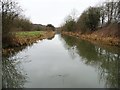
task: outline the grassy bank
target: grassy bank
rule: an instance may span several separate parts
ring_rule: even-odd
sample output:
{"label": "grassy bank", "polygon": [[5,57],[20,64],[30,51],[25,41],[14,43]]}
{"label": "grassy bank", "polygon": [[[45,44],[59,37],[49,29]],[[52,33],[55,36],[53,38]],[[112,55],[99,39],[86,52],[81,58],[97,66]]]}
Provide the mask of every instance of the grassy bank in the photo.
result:
{"label": "grassy bank", "polygon": [[73,36],[81,39],[89,41],[93,43],[102,44],[114,46],[119,46],[120,48],[120,38],[119,37],[107,36],[108,37],[101,36],[98,34],[93,33],[91,34],[82,34],[78,32],[64,32],[63,30],[62,34],[65,35]]}
{"label": "grassy bank", "polygon": [[34,43],[39,40],[53,38],[55,34],[55,32],[51,31],[22,31],[24,32],[20,31],[22,32],[14,32],[10,33],[13,35],[9,38],[9,43],[8,41],[7,45],[3,46],[3,50],[2,50],[4,54],[7,53],[14,51],[15,46],[16,47],[20,47],[30,45],[33,43]]}
{"label": "grassy bank", "polygon": [[26,31],[22,32],[12,32],[12,37],[11,35],[10,43],[8,43],[7,48],[12,47],[17,47],[30,44],[36,42],[38,40],[40,40],[54,37],[55,33],[52,31]]}

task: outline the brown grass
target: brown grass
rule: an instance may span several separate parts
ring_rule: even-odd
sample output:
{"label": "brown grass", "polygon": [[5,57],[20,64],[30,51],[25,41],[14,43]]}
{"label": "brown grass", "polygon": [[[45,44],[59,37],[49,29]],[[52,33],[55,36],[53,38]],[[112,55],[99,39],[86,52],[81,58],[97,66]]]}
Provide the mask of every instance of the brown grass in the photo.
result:
{"label": "brown grass", "polygon": [[7,44],[9,44],[7,48],[3,48],[2,50],[2,54],[5,55],[14,51],[14,48],[17,47],[26,46],[31,44],[39,40],[50,38],[54,37],[55,33],[56,32],[51,31],[37,32],[39,31],[35,32],[17,32],[13,35],[15,36],[12,36],[10,43]]}
{"label": "brown grass", "polygon": [[19,32],[15,33],[14,37],[12,39],[11,47],[12,45],[13,47],[26,45],[36,42],[38,40],[40,40],[48,38],[53,37],[55,33],[51,31],[43,31],[45,32],[41,31],[43,32],[39,31],[34,32],[36,31],[32,32]]}
{"label": "brown grass", "polygon": [[102,44],[105,44],[115,46],[120,46],[120,29],[118,28],[118,24],[113,24],[108,26],[107,26],[94,32],[90,34],[82,34],[79,32],[62,32],[62,34],[64,34],[72,36],[78,37],[82,39],[87,40],[91,42]]}

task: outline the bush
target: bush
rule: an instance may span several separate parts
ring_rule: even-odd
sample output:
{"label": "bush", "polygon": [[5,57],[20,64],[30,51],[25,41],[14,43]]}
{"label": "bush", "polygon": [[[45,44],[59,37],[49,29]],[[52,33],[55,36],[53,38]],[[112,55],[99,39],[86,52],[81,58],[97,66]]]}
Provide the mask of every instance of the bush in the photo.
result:
{"label": "bush", "polygon": [[29,19],[23,18],[17,18],[14,22],[14,26],[12,27],[21,28],[22,31],[31,31],[32,28],[32,24]]}
{"label": "bush", "polygon": [[49,24],[46,26],[47,30],[53,30],[54,32],[55,28],[52,24]]}
{"label": "bush", "polygon": [[90,7],[88,10],[84,11],[78,20],[77,23],[79,25],[81,32],[95,31],[99,24],[100,20],[100,13],[99,8],[94,7]]}
{"label": "bush", "polygon": [[66,23],[64,27],[66,31],[75,31],[76,29],[76,22],[74,21],[70,21]]}
{"label": "bush", "polygon": [[76,31],[76,21],[70,16],[68,16],[66,21],[65,22],[65,23],[62,28],[63,30],[68,31]]}

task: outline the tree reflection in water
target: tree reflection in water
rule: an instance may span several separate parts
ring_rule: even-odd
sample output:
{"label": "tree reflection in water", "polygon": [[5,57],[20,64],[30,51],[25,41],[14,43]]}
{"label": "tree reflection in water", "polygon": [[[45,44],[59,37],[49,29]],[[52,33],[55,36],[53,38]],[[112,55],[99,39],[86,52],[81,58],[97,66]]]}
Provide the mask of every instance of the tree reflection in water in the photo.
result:
{"label": "tree reflection in water", "polygon": [[2,79],[3,83],[2,81],[2,87],[5,88],[23,88],[24,83],[26,82],[26,78],[27,78],[26,74],[23,73],[23,71],[20,66],[21,62],[17,60],[13,59],[15,60],[11,60],[7,58],[3,58],[2,63],[2,68],[3,74]]}
{"label": "tree reflection in water", "polygon": [[2,87],[5,88],[23,88],[24,85],[26,81],[27,75],[26,77],[27,73],[26,75],[25,73],[21,66],[22,60],[21,61],[22,57],[21,59],[19,57],[19,59],[15,57],[16,58],[11,58],[12,56],[16,54],[20,51],[24,50],[26,47],[25,46],[20,48],[15,48],[13,52],[11,53],[9,53],[6,55],[3,54],[2,63],[2,74],[3,72],[2,79]]}
{"label": "tree reflection in water", "polygon": [[[74,37],[68,36],[61,36],[64,38],[65,48],[66,48],[73,53],[77,52],[80,57],[82,57],[83,62],[88,65],[94,66],[97,69],[100,81],[104,80],[106,83],[106,87],[111,88],[118,88],[119,82],[119,77],[120,73],[119,72],[120,52],[120,48],[112,47],[114,49],[103,47],[102,47],[95,45],[83,40],[79,40]],[[74,48],[75,46],[76,50]],[[71,50],[72,49],[74,50]]]}

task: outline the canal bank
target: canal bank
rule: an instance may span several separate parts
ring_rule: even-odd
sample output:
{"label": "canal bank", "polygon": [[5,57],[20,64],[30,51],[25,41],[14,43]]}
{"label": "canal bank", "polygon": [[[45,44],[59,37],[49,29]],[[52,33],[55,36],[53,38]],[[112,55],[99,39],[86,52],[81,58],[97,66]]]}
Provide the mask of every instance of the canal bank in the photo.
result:
{"label": "canal bank", "polygon": [[88,34],[82,34],[78,32],[70,32],[62,31],[62,34],[65,35],[73,36],[77,38],[78,38],[92,42],[92,43],[105,45],[116,46],[120,47],[120,38],[118,37],[114,37],[108,36],[110,37],[105,37],[98,35],[94,34],[96,33]]}
{"label": "canal bank", "polygon": [[14,52],[14,48],[19,47],[21,47],[33,44],[34,43],[39,40],[48,39],[50,39],[54,37],[55,36],[55,32],[53,31],[25,31],[21,32],[13,32],[11,37],[10,37],[8,42],[5,48],[4,47],[3,45],[2,54],[4,55],[11,52]]}

